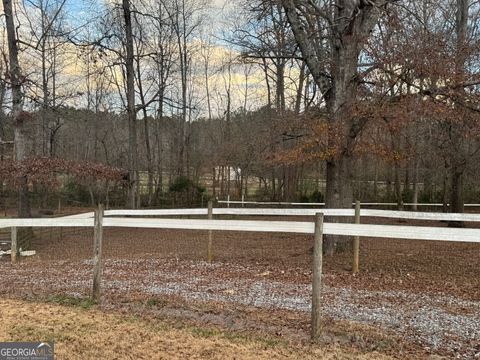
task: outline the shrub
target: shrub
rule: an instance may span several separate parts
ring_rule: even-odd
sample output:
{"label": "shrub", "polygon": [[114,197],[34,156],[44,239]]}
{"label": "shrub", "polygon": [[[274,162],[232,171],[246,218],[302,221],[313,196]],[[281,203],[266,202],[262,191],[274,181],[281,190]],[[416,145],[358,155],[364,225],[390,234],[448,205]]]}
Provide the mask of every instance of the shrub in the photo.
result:
{"label": "shrub", "polygon": [[90,201],[90,194],[88,188],[84,185],[79,183],[73,179],[69,178],[64,184],[61,192],[64,197],[68,200],[72,201],[76,201],[87,205]]}
{"label": "shrub", "polygon": [[196,194],[201,194],[205,192],[206,191],[205,187],[196,184],[190,179],[184,176],[183,176],[176,178],[170,186],[169,189],[170,192],[182,193],[193,192],[191,191],[198,193]]}
{"label": "shrub", "polygon": [[190,205],[193,203],[199,203],[203,195],[206,191],[205,187],[197,184],[193,181],[186,177],[182,176],[175,179],[171,184],[169,188],[169,192],[173,199],[175,203],[187,204]]}
{"label": "shrub", "polygon": [[309,202],[316,203],[320,203],[324,202],[324,197],[323,193],[318,190],[316,190],[310,195]]}

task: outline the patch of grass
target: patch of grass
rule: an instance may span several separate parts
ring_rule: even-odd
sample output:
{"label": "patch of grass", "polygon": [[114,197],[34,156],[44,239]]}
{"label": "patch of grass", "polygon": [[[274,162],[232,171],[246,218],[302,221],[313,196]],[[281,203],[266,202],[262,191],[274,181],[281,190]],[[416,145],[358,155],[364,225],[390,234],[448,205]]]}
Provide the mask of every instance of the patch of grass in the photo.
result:
{"label": "patch of grass", "polygon": [[392,340],[388,339],[384,339],[375,343],[374,346],[373,345],[371,349],[373,352],[373,350],[381,352],[384,352],[389,349],[394,345],[394,342]]}
{"label": "patch of grass", "polygon": [[232,342],[237,343],[259,342],[266,348],[287,347],[289,344],[287,340],[282,339],[270,335],[262,334],[263,335],[252,333],[241,333],[233,331],[223,332],[222,337]]}
{"label": "patch of grass", "polygon": [[64,295],[55,295],[48,298],[46,302],[54,303],[66,306],[70,306],[79,307],[83,309],[89,309],[95,305],[96,305],[96,301],[91,298],[87,297],[80,297]]}
{"label": "patch of grass", "polygon": [[54,329],[47,329],[33,325],[17,324],[9,329],[10,341],[16,341],[20,342],[25,341],[43,341],[47,342],[54,341],[70,341],[72,338],[66,334],[59,333],[54,331]]}
{"label": "patch of grass", "polygon": [[[59,359],[75,359],[90,360],[119,358],[119,354],[127,354],[132,358],[143,359],[149,357],[159,357],[171,359],[197,358],[216,359],[282,359],[286,358],[311,360],[318,359],[358,359],[367,360],[390,359],[390,357],[374,352],[364,354],[353,352],[349,345],[336,344],[326,347],[316,347],[290,344],[286,342],[287,346],[276,346],[283,343],[283,338],[277,342],[270,342],[276,337],[263,334],[256,334],[249,336],[248,333],[225,332],[214,327],[193,327],[182,329],[175,329],[164,323],[155,319],[144,320],[122,315],[106,313],[96,309],[85,311],[79,307],[79,299],[63,296],[51,297],[51,303],[35,303],[16,300],[0,299],[0,341],[44,341],[53,340],[57,342],[56,355]],[[151,344],[155,344],[155,353],[150,354]],[[165,325],[166,331],[157,331]],[[65,304],[70,306],[61,306],[57,304]]]}
{"label": "patch of grass", "polygon": [[205,338],[209,338],[217,336],[219,333],[217,330],[209,328],[204,328],[196,327],[192,329],[191,330],[192,334],[197,337]]}
{"label": "patch of grass", "polygon": [[272,336],[255,334],[249,333],[244,333],[233,331],[222,331],[214,328],[198,327],[184,327],[185,329],[189,329],[192,334],[196,337],[201,338],[209,338],[218,337],[229,341],[230,342],[238,344],[245,344],[253,342],[260,343],[263,348],[269,348],[288,347],[289,344],[288,341]]}
{"label": "patch of grass", "polygon": [[167,305],[168,302],[166,300],[155,297],[154,297],[147,299],[146,305],[150,307],[162,307],[166,305]]}
{"label": "patch of grass", "polygon": [[[222,337],[229,340],[233,342],[240,343],[252,340],[253,339],[257,338],[256,334],[252,333],[247,334],[233,331],[227,331],[222,334]],[[260,337],[258,337],[258,339],[263,339]]]}
{"label": "patch of grass", "polygon": [[365,325],[361,325],[346,321],[338,321],[331,324],[331,326],[325,336],[332,339],[338,343],[345,345],[354,344],[356,348],[364,352],[370,352],[375,351],[388,353],[388,350],[394,348],[396,344],[400,342],[399,338],[391,334],[387,334],[375,327]]}

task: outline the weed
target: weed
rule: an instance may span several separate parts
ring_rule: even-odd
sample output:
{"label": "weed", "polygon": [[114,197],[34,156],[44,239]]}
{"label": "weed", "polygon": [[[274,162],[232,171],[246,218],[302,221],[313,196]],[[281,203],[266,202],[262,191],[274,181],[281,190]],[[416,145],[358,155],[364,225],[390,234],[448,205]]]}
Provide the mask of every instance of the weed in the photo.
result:
{"label": "weed", "polygon": [[70,306],[79,307],[83,309],[89,309],[95,305],[97,303],[92,298],[63,295],[55,295],[48,298],[46,302],[54,303],[66,306]]}

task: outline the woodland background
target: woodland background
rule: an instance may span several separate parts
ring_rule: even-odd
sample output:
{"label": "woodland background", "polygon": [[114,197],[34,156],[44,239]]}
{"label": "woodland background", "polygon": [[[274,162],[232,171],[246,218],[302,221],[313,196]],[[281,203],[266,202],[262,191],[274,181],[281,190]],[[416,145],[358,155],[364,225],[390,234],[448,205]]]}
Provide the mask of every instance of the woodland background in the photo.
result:
{"label": "woodland background", "polygon": [[410,1],[312,1],[262,0],[221,3],[198,0],[141,0],[133,1],[3,0],[0,39],[0,83],[1,195],[5,208],[19,203],[19,216],[30,216],[32,206],[55,207],[59,199],[69,205],[91,205],[101,202],[114,206],[143,207],[202,205],[207,198],[262,200],[307,201],[316,202],[327,200],[327,207],[347,206],[352,200],[396,202],[401,209],[404,202],[442,202],[445,210],[463,212],[463,202],[480,202],[479,128],[479,21],[480,3],[472,0]]}

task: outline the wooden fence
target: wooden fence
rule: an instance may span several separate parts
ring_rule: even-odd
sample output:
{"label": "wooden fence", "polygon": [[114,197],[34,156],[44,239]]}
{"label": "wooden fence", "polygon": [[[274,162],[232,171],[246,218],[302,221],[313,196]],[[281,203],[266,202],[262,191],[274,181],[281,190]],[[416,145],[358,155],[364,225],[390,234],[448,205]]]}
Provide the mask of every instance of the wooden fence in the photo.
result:
{"label": "wooden fence", "polygon": [[[321,290],[322,245],[323,235],[338,235],[360,237],[389,238],[480,243],[480,229],[468,228],[447,228],[416,226],[360,224],[360,216],[368,216],[409,219],[480,222],[480,214],[425,213],[360,209],[359,204],[353,209],[251,209],[213,208],[210,203],[208,209],[131,210],[114,210],[104,211],[102,206],[93,213],[80,214],[58,218],[0,219],[0,228],[12,228],[12,262],[16,262],[18,253],[16,237],[16,229],[20,227],[53,227],[57,228],[94,227],[94,275],[92,297],[96,300],[100,299],[101,292],[103,227],[148,228],[202,230],[209,231],[208,244],[209,261],[211,261],[212,245],[211,231],[242,231],[313,234],[315,239],[313,266],[312,307],[312,339],[317,339],[320,332],[319,310],[321,305],[320,296]],[[272,221],[250,220],[215,220],[212,215],[253,215],[276,216],[308,216],[315,215],[315,221]],[[335,216],[356,217],[356,223],[323,223],[323,216]],[[152,216],[187,216],[209,216],[204,219],[186,219],[152,218]],[[354,271],[358,271],[358,251],[354,256],[353,265]],[[357,242],[354,248],[358,249],[359,245]],[[136,216],[149,216],[140,218]]]}

